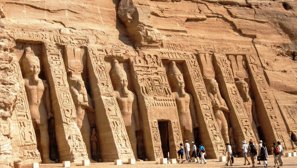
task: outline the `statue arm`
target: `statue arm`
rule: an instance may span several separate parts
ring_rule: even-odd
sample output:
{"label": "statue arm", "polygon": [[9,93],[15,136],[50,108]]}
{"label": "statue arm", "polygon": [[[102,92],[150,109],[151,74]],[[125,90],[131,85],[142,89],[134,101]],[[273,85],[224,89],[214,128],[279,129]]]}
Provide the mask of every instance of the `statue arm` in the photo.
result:
{"label": "statue arm", "polygon": [[139,114],[137,102],[137,98],[135,94],[133,93],[134,98],[132,110],[136,126],[136,131],[141,129],[139,128],[141,127],[140,124]]}
{"label": "statue arm", "polygon": [[47,112],[48,119],[53,118],[54,116],[52,112],[51,103],[50,89],[48,84],[47,81],[43,81],[45,89],[45,100]]}
{"label": "statue arm", "polygon": [[193,96],[190,94],[189,93],[190,99],[190,107],[191,115],[194,126],[194,128],[200,127],[199,126],[197,120],[198,119],[195,109],[194,105]]}
{"label": "statue arm", "polygon": [[225,100],[222,98],[221,94],[217,95],[219,96],[220,105],[220,109],[224,111],[224,112],[228,112],[229,113],[230,112]]}

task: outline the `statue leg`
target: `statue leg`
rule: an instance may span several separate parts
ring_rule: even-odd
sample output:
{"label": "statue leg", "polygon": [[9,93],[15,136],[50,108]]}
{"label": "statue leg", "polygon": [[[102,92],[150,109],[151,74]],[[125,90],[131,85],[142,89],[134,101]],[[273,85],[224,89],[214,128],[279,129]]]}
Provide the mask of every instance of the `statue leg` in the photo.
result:
{"label": "statue leg", "polygon": [[230,143],[229,140],[230,142],[229,137],[228,124],[226,119],[225,118],[224,116],[221,120],[221,126],[222,124],[221,130],[223,138],[225,142],[226,143]]}
{"label": "statue leg", "polygon": [[137,154],[137,140],[135,132],[135,127],[133,123],[132,126],[127,126],[126,128],[129,138],[132,148],[135,158],[136,159],[138,159]]}
{"label": "statue leg", "polygon": [[91,162],[95,162],[97,161],[92,160],[91,146],[90,137],[91,137],[90,128],[89,122],[87,116],[85,115],[83,119],[82,118],[82,122],[79,118],[78,121],[81,121],[82,123],[82,125],[80,129],[83,139],[85,143],[88,155]]}
{"label": "statue leg", "polygon": [[43,122],[45,123],[39,124],[40,135],[40,139],[42,151],[42,162],[45,163],[55,163],[55,162],[50,160],[49,153],[49,147],[50,145],[49,140],[48,127],[47,122]]}

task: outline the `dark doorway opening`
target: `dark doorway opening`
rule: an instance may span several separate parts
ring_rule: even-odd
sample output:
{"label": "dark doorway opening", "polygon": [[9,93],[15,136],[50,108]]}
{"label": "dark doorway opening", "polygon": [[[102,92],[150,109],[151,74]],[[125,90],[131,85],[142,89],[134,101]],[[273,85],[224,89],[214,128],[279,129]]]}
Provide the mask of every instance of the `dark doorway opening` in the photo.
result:
{"label": "dark doorway opening", "polygon": [[158,124],[160,133],[162,148],[164,158],[168,158],[168,153],[170,152],[169,135],[169,121],[159,121]]}
{"label": "dark doorway opening", "polygon": [[257,127],[257,128],[260,140],[263,140],[261,141],[265,142],[265,138],[263,133],[262,130],[261,126]]}

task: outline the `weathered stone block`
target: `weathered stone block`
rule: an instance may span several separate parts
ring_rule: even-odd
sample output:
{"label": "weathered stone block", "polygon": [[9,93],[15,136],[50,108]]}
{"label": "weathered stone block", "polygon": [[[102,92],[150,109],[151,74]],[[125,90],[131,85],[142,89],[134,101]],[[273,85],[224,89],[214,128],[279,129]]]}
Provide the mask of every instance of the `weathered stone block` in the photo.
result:
{"label": "weathered stone block", "polygon": [[136,164],[136,160],[133,158],[131,159],[129,159],[128,162],[130,164]]}
{"label": "weathered stone block", "polygon": [[226,157],[227,156],[220,156],[219,159],[220,162],[225,162],[227,160]]}
{"label": "weathered stone block", "polygon": [[167,158],[159,158],[159,163],[162,164],[167,164]]}
{"label": "weathered stone block", "polygon": [[32,166],[32,168],[39,168],[39,163],[33,163]]}
{"label": "weathered stone block", "polygon": [[63,161],[63,167],[70,167],[71,165],[70,161]]}
{"label": "weathered stone block", "polygon": [[83,160],[82,163],[83,166],[89,166],[90,164],[90,160]]}
{"label": "weathered stone block", "polygon": [[177,162],[177,160],[175,159],[170,159],[171,164],[176,164]]}
{"label": "weathered stone block", "polygon": [[118,160],[114,160],[114,164],[117,165],[122,165],[122,160],[120,159],[116,159]]}
{"label": "weathered stone block", "polygon": [[288,152],[288,154],[287,152],[285,156],[288,157],[292,157],[292,153]]}

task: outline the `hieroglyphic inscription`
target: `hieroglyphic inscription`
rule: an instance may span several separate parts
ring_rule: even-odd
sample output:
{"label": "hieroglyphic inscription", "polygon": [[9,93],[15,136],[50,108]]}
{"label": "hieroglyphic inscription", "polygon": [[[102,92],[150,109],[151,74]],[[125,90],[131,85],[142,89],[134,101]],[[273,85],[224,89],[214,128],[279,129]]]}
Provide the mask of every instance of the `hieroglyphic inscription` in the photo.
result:
{"label": "hieroglyphic inscription", "polygon": [[287,150],[292,148],[290,141],[290,138],[286,130],[286,127],[284,121],[282,120],[282,116],[280,111],[273,96],[265,79],[263,69],[260,63],[259,58],[252,54],[248,55],[247,56],[247,60],[249,68],[249,72],[255,83],[257,97],[259,94],[259,100],[263,110],[265,110],[265,113],[261,113],[267,115],[267,117],[269,124],[265,124],[270,126],[269,130],[270,129],[272,129],[274,133],[269,135],[264,133],[264,135],[268,141],[272,143],[273,142],[280,141]]}
{"label": "hieroglyphic inscription", "polygon": [[243,137],[237,137],[237,144],[241,144],[242,139],[243,140],[248,140],[253,139],[251,140],[256,141],[254,132],[252,131],[252,127],[250,123],[248,121],[248,115],[244,106],[242,100],[235,84],[235,83],[231,67],[230,62],[225,55],[221,54],[215,54],[216,65],[218,66],[219,72],[222,76],[222,79],[225,83],[225,85],[222,85],[226,87],[227,93],[226,98],[228,97],[229,101],[227,101],[231,110],[231,116],[237,117],[238,127],[233,131],[242,133]]}
{"label": "hieroglyphic inscription", "polygon": [[45,50],[51,74],[51,86],[52,90],[54,90],[58,104],[56,105],[59,106],[58,111],[54,112],[55,118],[56,128],[57,133],[65,132],[65,139],[57,136],[58,145],[61,146],[68,144],[69,150],[70,151],[58,149],[62,160],[66,160],[71,159],[72,162],[81,162],[81,160],[88,159],[88,155],[86,149],[86,147],[83,141],[82,136],[78,127],[75,121],[76,119],[76,110],[72,99],[67,80],[66,71],[64,65],[62,56],[60,50],[53,44],[45,43]]}
{"label": "hieroglyphic inscription", "polygon": [[[106,130],[100,130],[100,127],[98,125],[99,120],[104,122],[109,121],[105,124],[110,124],[111,133],[110,133],[114,140],[111,140],[115,142],[114,146],[109,148],[117,150],[118,156],[114,158],[121,159],[127,162],[129,158],[134,158],[134,156],[131,145],[121,113],[119,106],[113,92],[114,92],[112,84],[109,75],[106,71],[106,67],[105,63],[104,58],[107,55],[104,49],[89,47],[88,49],[88,53],[91,64],[90,69],[91,67],[94,72],[96,79],[96,86],[98,91],[97,96],[101,97],[97,100],[104,106],[102,107],[95,106],[96,111],[96,115],[99,116],[99,111],[105,110],[106,115],[102,115],[107,118],[102,118],[97,121],[97,127],[99,130],[99,134]],[[110,153],[110,151],[101,151],[105,153],[106,157],[113,157],[114,153]],[[105,142],[106,143],[106,140],[100,142],[103,146]],[[103,150],[108,149],[106,148],[102,148]],[[103,137],[98,136],[102,139]],[[98,110],[99,107],[101,110]],[[104,123],[99,123],[102,124]]]}
{"label": "hieroglyphic inscription", "polygon": [[[186,66],[188,71],[190,75],[191,82],[190,82],[194,87],[194,93],[192,93],[194,97],[195,103],[195,104],[199,106],[201,110],[197,111],[199,122],[200,127],[205,130],[205,134],[202,134],[202,141],[207,142],[212,142],[210,143],[204,143],[209,152],[208,153],[214,156],[210,156],[212,157],[218,157],[223,154],[223,153],[225,149],[224,145],[224,141],[221,134],[214,116],[213,110],[208,95],[200,69],[196,57],[192,54],[191,58],[186,60]],[[210,135],[205,135],[208,133]],[[212,151],[210,153],[210,150],[214,150]]]}
{"label": "hieroglyphic inscription", "polygon": [[163,119],[170,120],[171,122],[174,143],[176,147],[175,151],[172,153],[176,154],[179,148],[179,145],[182,141],[182,136],[178,117],[178,113],[176,107],[176,100],[172,96],[171,88],[170,88],[165,68],[163,67],[161,59],[162,55],[158,52],[153,52],[145,51],[139,54],[141,56],[134,58],[130,59],[133,69],[135,79],[136,91],[139,98],[141,102],[144,102],[143,107],[147,110],[147,114],[142,114],[148,116],[148,121],[149,125],[144,125],[144,127],[149,127],[150,131],[145,129],[144,135],[152,138],[152,142],[146,142],[146,147],[151,147],[154,149],[146,149],[150,160],[154,160],[158,158],[164,158],[161,144],[160,133],[158,127],[158,119]]}

